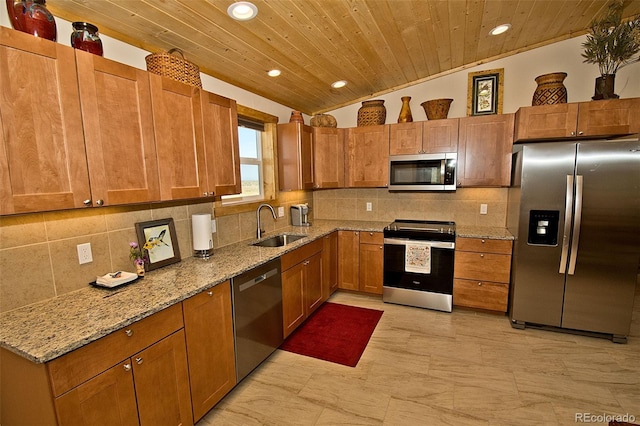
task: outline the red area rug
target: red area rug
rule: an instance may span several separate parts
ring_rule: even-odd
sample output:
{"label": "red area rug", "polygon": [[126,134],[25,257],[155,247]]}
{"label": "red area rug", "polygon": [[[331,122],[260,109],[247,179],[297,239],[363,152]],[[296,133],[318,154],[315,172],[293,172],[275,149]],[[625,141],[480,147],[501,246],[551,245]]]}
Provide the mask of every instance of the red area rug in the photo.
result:
{"label": "red area rug", "polygon": [[375,328],[382,315],[383,311],[326,302],[301,326],[287,338],[280,348],[287,351],[344,365],[355,367],[364,351]]}

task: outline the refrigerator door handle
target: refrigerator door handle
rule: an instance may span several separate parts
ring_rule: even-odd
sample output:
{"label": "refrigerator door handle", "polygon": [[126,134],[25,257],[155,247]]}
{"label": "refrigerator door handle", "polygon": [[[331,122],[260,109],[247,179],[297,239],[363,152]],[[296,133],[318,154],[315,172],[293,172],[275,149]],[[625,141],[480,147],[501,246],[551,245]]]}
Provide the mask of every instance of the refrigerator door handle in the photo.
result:
{"label": "refrigerator door handle", "polygon": [[565,206],[564,231],[563,232],[562,249],[559,270],[559,274],[564,274],[566,271],[567,262],[569,250],[569,242],[573,210],[572,211],[573,203],[573,195],[574,175],[567,175],[566,189]]}
{"label": "refrigerator door handle", "polygon": [[576,175],[576,192],[574,214],[574,226],[572,236],[571,251],[569,263],[569,268],[568,275],[574,275],[576,266],[581,224],[582,203],[583,189],[583,175]]}

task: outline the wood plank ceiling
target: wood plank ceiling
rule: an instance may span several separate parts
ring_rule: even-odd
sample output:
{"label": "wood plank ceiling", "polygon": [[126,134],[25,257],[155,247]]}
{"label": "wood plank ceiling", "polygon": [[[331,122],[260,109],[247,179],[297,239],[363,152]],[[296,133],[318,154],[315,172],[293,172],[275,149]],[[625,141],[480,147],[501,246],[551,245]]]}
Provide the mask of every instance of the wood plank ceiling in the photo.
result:
{"label": "wood plank ceiling", "polygon": [[[584,34],[591,20],[605,9],[611,0],[253,0],[259,11],[254,20],[243,22],[234,20],[227,15],[227,8],[234,0],[47,0],[47,6],[57,16],[70,21],[88,21],[98,26],[101,33],[152,52],[158,52],[177,47],[206,74],[308,114],[320,113],[418,83],[437,76],[562,40]],[[625,0],[625,18],[640,14],[640,0]],[[489,30],[502,23],[511,23],[512,29],[503,35],[489,36]],[[347,80],[347,87],[333,90],[329,84],[338,80]],[[267,71],[275,68],[282,70],[281,77],[267,77]]]}

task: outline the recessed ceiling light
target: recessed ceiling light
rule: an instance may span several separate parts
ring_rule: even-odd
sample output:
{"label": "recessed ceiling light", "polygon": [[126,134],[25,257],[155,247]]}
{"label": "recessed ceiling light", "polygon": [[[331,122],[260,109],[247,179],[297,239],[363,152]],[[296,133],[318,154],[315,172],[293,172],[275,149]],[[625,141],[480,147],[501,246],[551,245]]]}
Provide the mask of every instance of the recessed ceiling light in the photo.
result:
{"label": "recessed ceiling light", "polygon": [[492,29],[489,33],[491,35],[498,35],[503,33],[507,31],[511,28],[511,24],[501,24]]}
{"label": "recessed ceiling light", "polygon": [[341,88],[347,85],[347,82],[344,80],[338,80],[340,81],[333,82],[331,85],[331,87],[336,88]]}
{"label": "recessed ceiling light", "polygon": [[281,71],[277,69],[273,69],[269,71],[268,72],[267,74],[271,77],[276,77],[280,75],[281,75]]}
{"label": "recessed ceiling light", "polygon": [[247,1],[240,1],[232,4],[228,7],[227,11],[229,16],[237,20],[244,21],[252,19],[257,15],[258,11],[257,7],[254,4]]}

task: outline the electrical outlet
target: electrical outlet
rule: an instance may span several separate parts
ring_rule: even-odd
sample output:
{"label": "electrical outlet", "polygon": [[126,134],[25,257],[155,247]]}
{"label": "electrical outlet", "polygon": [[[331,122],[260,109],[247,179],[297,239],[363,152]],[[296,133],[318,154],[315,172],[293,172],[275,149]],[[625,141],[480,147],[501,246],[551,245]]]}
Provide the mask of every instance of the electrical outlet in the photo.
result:
{"label": "electrical outlet", "polygon": [[366,205],[366,211],[372,211],[372,204],[371,202],[367,202]]}
{"label": "electrical outlet", "polygon": [[90,243],[83,243],[85,244],[81,244],[77,245],[77,249],[79,264],[84,264],[89,263],[93,261],[91,247]]}
{"label": "electrical outlet", "polygon": [[211,222],[211,227],[212,233],[215,233],[217,230],[216,224],[216,220],[214,219],[212,219]]}
{"label": "electrical outlet", "polygon": [[277,213],[278,217],[284,217],[285,212],[284,211],[284,207],[281,206],[277,208]]}
{"label": "electrical outlet", "polygon": [[480,214],[482,215],[486,215],[487,213],[487,204],[480,204]]}

